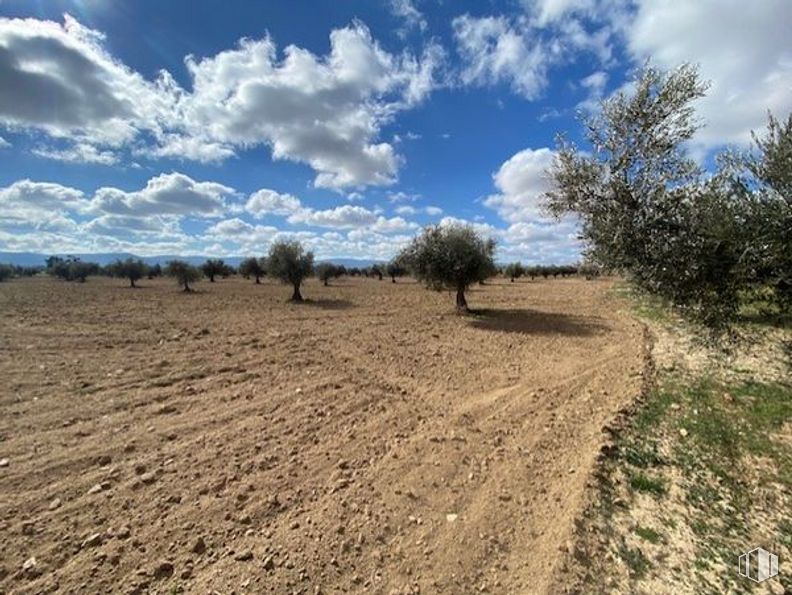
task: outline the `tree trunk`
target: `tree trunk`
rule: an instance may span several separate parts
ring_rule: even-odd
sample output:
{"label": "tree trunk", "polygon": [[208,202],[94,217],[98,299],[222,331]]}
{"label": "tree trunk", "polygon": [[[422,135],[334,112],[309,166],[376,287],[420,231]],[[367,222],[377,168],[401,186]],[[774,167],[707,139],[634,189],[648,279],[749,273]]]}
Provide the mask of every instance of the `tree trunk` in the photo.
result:
{"label": "tree trunk", "polygon": [[211,283],[214,283],[215,281],[214,275],[213,274],[209,276],[209,279]]}
{"label": "tree trunk", "polygon": [[183,291],[186,292],[191,292],[191,290],[187,281],[184,281],[184,287]]}
{"label": "tree trunk", "polygon": [[511,277],[510,281],[513,283],[515,281],[514,277]]}
{"label": "tree trunk", "polygon": [[456,301],[456,306],[457,312],[462,313],[466,313],[469,311],[468,307],[464,293],[464,287],[461,286],[457,288]]}
{"label": "tree trunk", "polygon": [[261,276],[257,275],[256,274],[255,281],[256,284],[260,284],[260,277]]}
{"label": "tree trunk", "polygon": [[328,280],[326,279],[324,279],[324,283],[323,283],[326,288],[329,284],[328,285]]}
{"label": "tree trunk", "polygon": [[392,277],[392,283],[396,283],[396,278],[394,277],[396,276]]}
{"label": "tree trunk", "polygon": [[130,287],[132,288],[136,288],[135,281],[133,278],[130,278]]}
{"label": "tree trunk", "polygon": [[303,297],[301,295],[300,290],[300,286],[299,284],[295,284],[293,285],[294,289],[293,294],[291,300],[291,301],[296,302],[301,302],[303,301]]}

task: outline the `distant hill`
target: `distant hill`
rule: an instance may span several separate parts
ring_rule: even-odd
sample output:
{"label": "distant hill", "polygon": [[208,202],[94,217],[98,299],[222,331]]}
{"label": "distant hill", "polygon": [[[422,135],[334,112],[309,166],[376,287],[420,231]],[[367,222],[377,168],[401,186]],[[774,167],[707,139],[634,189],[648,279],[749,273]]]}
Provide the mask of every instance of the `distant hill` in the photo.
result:
{"label": "distant hill", "polygon": [[[177,259],[184,260],[194,265],[199,265],[206,261],[211,256],[194,256],[162,255],[142,257],[129,253],[77,253],[68,255],[77,257],[84,261],[93,262],[103,266],[120,259],[133,258],[139,258],[149,265],[159,264],[164,265],[169,261]],[[0,262],[20,266],[44,266],[47,258],[54,254],[46,254],[26,252],[0,252]],[[330,262],[348,267],[363,267],[370,266],[379,261],[364,259],[342,258],[323,259],[318,262]],[[237,267],[244,257],[223,257],[226,263]],[[55,256],[64,257],[68,254],[60,254],[56,253]]]}

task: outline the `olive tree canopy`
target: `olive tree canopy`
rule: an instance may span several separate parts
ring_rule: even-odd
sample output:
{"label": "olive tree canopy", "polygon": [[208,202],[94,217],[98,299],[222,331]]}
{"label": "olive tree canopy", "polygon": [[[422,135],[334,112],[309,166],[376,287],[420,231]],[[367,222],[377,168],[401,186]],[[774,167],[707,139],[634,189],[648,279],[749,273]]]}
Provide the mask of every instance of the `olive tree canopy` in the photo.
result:
{"label": "olive tree canopy", "polygon": [[495,240],[483,238],[472,226],[457,224],[437,225],[428,227],[401,252],[398,258],[412,273],[418,279],[434,290],[446,288],[456,290],[456,306],[459,312],[468,312],[468,307],[464,292],[473,284],[488,278],[495,269],[493,258],[495,247]]}
{"label": "olive tree canopy", "polygon": [[590,259],[612,269],[627,272],[639,285],[666,298],[712,326],[720,326],[736,313],[740,274],[740,258],[746,241],[740,225],[743,202],[724,190],[720,178],[704,176],[698,164],[687,155],[686,146],[700,126],[695,118],[693,102],[704,95],[709,85],[700,81],[696,68],[686,64],[668,73],[647,66],[640,72],[630,92],[621,91],[601,102],[600,111],[584,120],[586,136],[593,150],[584,152],[562,138],[551,173],[555,187],[546,194],[547,205],[553,214],[575,213],[581,221],[583,239],[587,241]]}
{"label": "olive tree canopy", "polygon": [[299,241],[277,241],[271,247],[268,259],[268,274],[284,283],[292,284],[293,289],[291,301],[302,302],[303,298],[300,292],[300,286],[303,280],[312,274],[314,257],[313,252],[305,252]]}
{"label": "olive tree canopy", "polygon": [[128,258],[125,260],[117,260],[108,267],[108,272],[116,277],[128,279],[130,283],[130,287],[136,287],[134,282],[146,276],[148,268],[143,261],[139,259]]}
{"label": "olive tree canopy", "polygon": [[178,284],[183,287],[184,292],[190,292],[189,283],[198,281],[201,277],[201,273],[199,269],[182,260],[175,260],[168,262],[165,270],[165,274],[176,279]]}
{"label": "olive tree canopy", "polygon": [[239,273],[246,277],[253,277],[256,284],[260,284],[260,278],[267,274],[267,264],[265,258],[248,257],[241,261],[239,268]]}

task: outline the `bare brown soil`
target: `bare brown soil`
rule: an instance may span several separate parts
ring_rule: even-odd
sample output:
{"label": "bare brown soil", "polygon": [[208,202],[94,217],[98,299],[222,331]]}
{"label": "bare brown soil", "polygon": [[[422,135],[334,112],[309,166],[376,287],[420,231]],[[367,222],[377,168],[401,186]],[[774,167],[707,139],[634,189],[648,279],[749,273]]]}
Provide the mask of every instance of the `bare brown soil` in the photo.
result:
{"label": "bare brown soil", "polygon": [[613,296],[608,281],[558,280],[509,283],[501,280],[472,290],[467,300],[480,314],[463,318],[453,313],[453,295],[428,291],[410,281],[341,280],[326,288],[311,280],[304,289],[306,305],[286,304],[289,288],[234,279],[199,283],[195,294],[182,294],[168,280],[144,281],[136,291],[106,278],[75,285],[33,278],[0,284],[0,460],[0,571],[0,592],[15,593],[212,593],[557,593],[565,583],[558,571],[568,549],[607,423],[640,391],[643,346],[641,328]]}

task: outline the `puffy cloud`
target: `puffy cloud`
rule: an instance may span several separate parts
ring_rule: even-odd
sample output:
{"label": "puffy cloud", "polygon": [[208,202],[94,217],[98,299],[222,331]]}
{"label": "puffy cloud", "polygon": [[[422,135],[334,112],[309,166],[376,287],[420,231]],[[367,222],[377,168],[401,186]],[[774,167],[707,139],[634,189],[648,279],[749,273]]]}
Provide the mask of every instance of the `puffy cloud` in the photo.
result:
{"label": "puffy cloud", "polygon": [[400,215],[414,215],[418,213],[417,209],[411,206],[407,205],[403,205],[396,208],[395,212]]}
{"label": "puffy cloud", "polygon": [[380,212],[356,205],[343,205],[328,209],[315,209],[304,205],[298,198],[288,194],[281,194],[271,189],[262,189],[252,194],[245,205],[245,210],[255,216],[260,217],[271,214],[286,217],[288,222],[294,225],[298,224],[335,229],[356,229],[366,227],[381,233],[394,233],[414,229],[418,226],[399,217],[389,219],[382,216]]}
{"label": "puffy cloud", "polygon": [[431,45],[420,59],[408,54],[394,55],[383,50],[361,22],[349,27],[335,30],[330,35],[331,50],[328,56],[321,58],[302,48],[286,46],[283,60],[278,60],[276,47],[270,38],[242,41],[238,47],[201,60],[188,58],[187,64],[193,79],[193,92],[182,97],[179,106],[188,130],[193,136],[236,146],[249,146],[264,142],[270,144],[275,159],[288,159],[308,163],[317,173],[316,186],[333,188],[394,183],[400,161],[391,144],[375,141],[380,129],[397,111],[417,105],[432,90],[434,73],[443,57],[440,49]]}
{"label": "puffy cloud", "polygon": [[67,14],[63,24],[33,19],[0,19],[0,127],[39,130],[51,136],[75,141],[74,149],[37,151],[42,156],[70,161],[109,162],[110,154],[96,147],[132,147],[135,154],[155,158],[163,157],[212,162],[223,160],[242,150],[264,143],[270,147],[274,158],[308,163],[316,172],[315,185],[334,189],[394,183],[402,159],[391,144],[377,140],[381,129],[399,112],[419,105],[437,84],[436,75],[444,60],[444,51],[435,43],[428,44],[420,57],[405,51],[397,55],[383,50],[361,22],[330,32],[330,54],[321,57],[291,44],[284,49],[282,58],[271,39],[243,40],[234,48],[203,59],[186,58],[191,81],[190,90],[182,89],[169,73],[162,71],[156,81],[149,81],[111,56],[105,48],[103,34],[85,27]]}
{"label": "puffy cloud", "polygon": [[211,241],[230,242],[241,247],[243,253],[249,254],[258,253],[264,253],[272,241],[279,236],[280,232],[276,227],[261,225],[254,225],[237,218],[220,221],[208,228],[203,236]]}
{"label": "puffy cloud", "polygon": [[71,234],[81,242],[84,251],[97,242],[99,237],[109,237],[133,239],[145,237],[153,243],[176,242],[183,246],[189,238],[180,230],[180,222],[185,217],[212,217],[221,215],[227,210],[225,199],[233,194],[233,189],[211,182],[196,182],[183,174],[171,173],[151,178],[142,190],[129,192],[114,188],[99,188],[90,199],[80,190],[52,183],[21,180],[0,190],[0,227],[17,229],[30,228],[37,230],[46,229]]}
{"label": "puffy cloud", "polygon": [[502,231],[487,223],[483,223],[455,217],[451,216],[446,216],[441,219],[439,223],[440,226],[463,225],[470,226],[480,234],[488,238],[497,239]]}
{"label": "puffy cloud", "polygon": [[412,0],[390,0],[389,5],[391,11],[393,15],[403,20],[405,24],[403,28],[399,30],[399,34],[403,37],[412,28],[416,28],[421,31],[425,31],[427,27],[427,23],[424,16],[415,6]]}
{"label": "puffy cloud", "polygon": [[420,194],[412,194],[406,193],[402,191],[396,192],[390,192],[387,196],[389,201],[394,202],[414,202],[420,198]]}
{"label": "puffy cloud", "polygon": [[603,98],[605,89],[608,82],[608,74],[603,71],[597,71],[579,81],[581,85],[587,92],[587,97],[577,105],[577,108],[586,112],[594,112],[598,109],[599,103]]}
{"label": "puffy cloud", "polygon": [[544,214],[542,207],[542,195],[553,187],[547,171],[552,164],[555,153],[547,148],[521,150],[505,162],[492,177],[499,192],[485,199],[484,204],[497,212],[510,226],[498,231],[501,242],[499,249],[500,258],[506,260],[523,259],[529,262],[550,263],[573,262],[577,260],[582,246],[578,238],[578,224],[572,216],[557,220]]}
{"label": "puffy cloud", "polygon": [[110,56],[102,46],[102,35],[83,26],[67,14],[63,24],[33,19],[0,19],[0,78],[3,82],[0,98],[0,123],[10,127],[40,129],[53,136],[89,139],[97,143],[117,145],[132,139],[140,128],[157,128],[157,118],[167,113],[168,96],[160,92],[158,84],[149,82]]}
{"label": "puffy cloud", "polygon": [[551,188],[551,182],[546,173],[553,161],[554,152],[546,147],[538,149],[526,149],[517,153],[505,162],[493,176],[495,184],[500,192],[487,198],[483,204],[496,210],[501,217],[511,223],[530,221],[542,218],[541,205],[541,196]]}
{"label": "puffy cloud", "polygon": [[414,215],[420,212],[424,213],[430,216],[436,216],[440,215],[444,212],[441,208],[434,206],[428,206],[420,209],[409,205],[401,205],[395,209],[395,212],[400,215]]}
{"label": "puffy cloud", "polygon": [[699,64],[702,77],[713,82],[707,96],[698,102],[697,113],[708,124],[694,139],[706,149],[726,143],[746,144],[750,139],[750,131],[764,128],[768,109],[781,117],[792,111],[792,47],[789,42],[792,19],[792,3],[785,0],[771,0],[747,4],[733,0],[703,0],[678,4],[653,0],[640,0],[634,18],[625,31],[630,52],[638,63],[649,57],[655,65],[670,69],[685,61]]}
{"label": "puffy cloud", "polygon": [[226,210],[225,199],[235,193],[232,188],[213,182],[196,182],[185,174],[175,173],[163,174],[150,179],[142,190],[129,192],[110,187],[104,187],[97,190],[91,202],[91,207],[93,211],[111,214],[132,216],[165,215],[210,217],[219,216]]}
{"label": "puffy cloud", "polygon": [[0,149],[10,148],[13,145],[8,141],[0,136]]}
{"label": "puffy cloud", "polygon": [[602,65],[611,65],[615,35],[623,25],[626,1],[622,0],[524,0],[525,13],[514,16],[498,16],[476,17],[465,15],[455,18],[452,24],[458,52],[463,60],[461,83],[471,85],[509,84],[514,92],[529,100],[540,98],[547,85],[550,68],[578,60],[582,52],[596,56]]}
{"label": "puffy cloud", "polygon": [[282,194],[270,189],[261,189],[250,196],[245,206],[245,210],[255,216],[259,217],[269,214],[284,216],[289,216],[304,209],[299,199],[289,194]]}
{"label": "puffy cloud", "polygon": [[172,158],[180,160],[190,160],[205,163],[217,163],[235,155],[235,150],[226,144],[203,138],[174,133],[165,133],[158,136],[159,144],[152,146],[142,146],[135,149],[135,155],[152,158]]}
{"label": "puffy cloud", "polygon": [[68,213],[85,209],[88,204],[82,191],[54,183],[36,182],[26,179],[15,182],[10,186],[0,189],[0,224],[7,226],[17,226],[26,225],[38,228],[72,229],[77,225],[68,217]]}
{"label": "puffy cloud", "polygon": [[147,237],[156,241],[185,239],[185,236],[180,229],[178,218],[172,217],[151,216],[147,217],[137,217],[125,215],[102,215],[81,226],[81,230],[93,234],[107,236],[136,238],[141,237]]}
{"label": "puffy cloud", "polygon": [[524,0],[524,4],[528,10],[534,14],[538,25],[543,26],[557,22],[571,13],[586,11],[590,11],[596,4],[594,0]]}
{"label": "puffy cloud", "polygon": [[112,165],[118,163],[119,159],[117,154],[111,151],[101,150],[94,146],[86,143],[78,143],[68,148],[60,150],[44,147],[39,147],[32,150],[32,153],[40,157],[61,161],[75,163],[92,163],[106,165]]}
{"label": "puffy cloud", "polygon": [[542,44],[526,35],[524,20],[514,24],[504,16],[479,18],[464,15],[454,19],[453,23],[454,34],[460,54],[465,63],[460,77],[464,84],[486,85],[508,82],[516,92],[528,99],[536,99],[547,85],[547,71],[551,58]]}
{"label": "puffy cloud", "polygon": [[381,233],[390,233],[407,231],[419,227],[414,223],[408,222],[400,217],[386,218],[376,212],[360,206],[344,205],[332,209],[320,210],[305,208],[291,215],[287,220],[291,223],[300,223],[312,226],[340,229],[351,229],[368,228]]}

